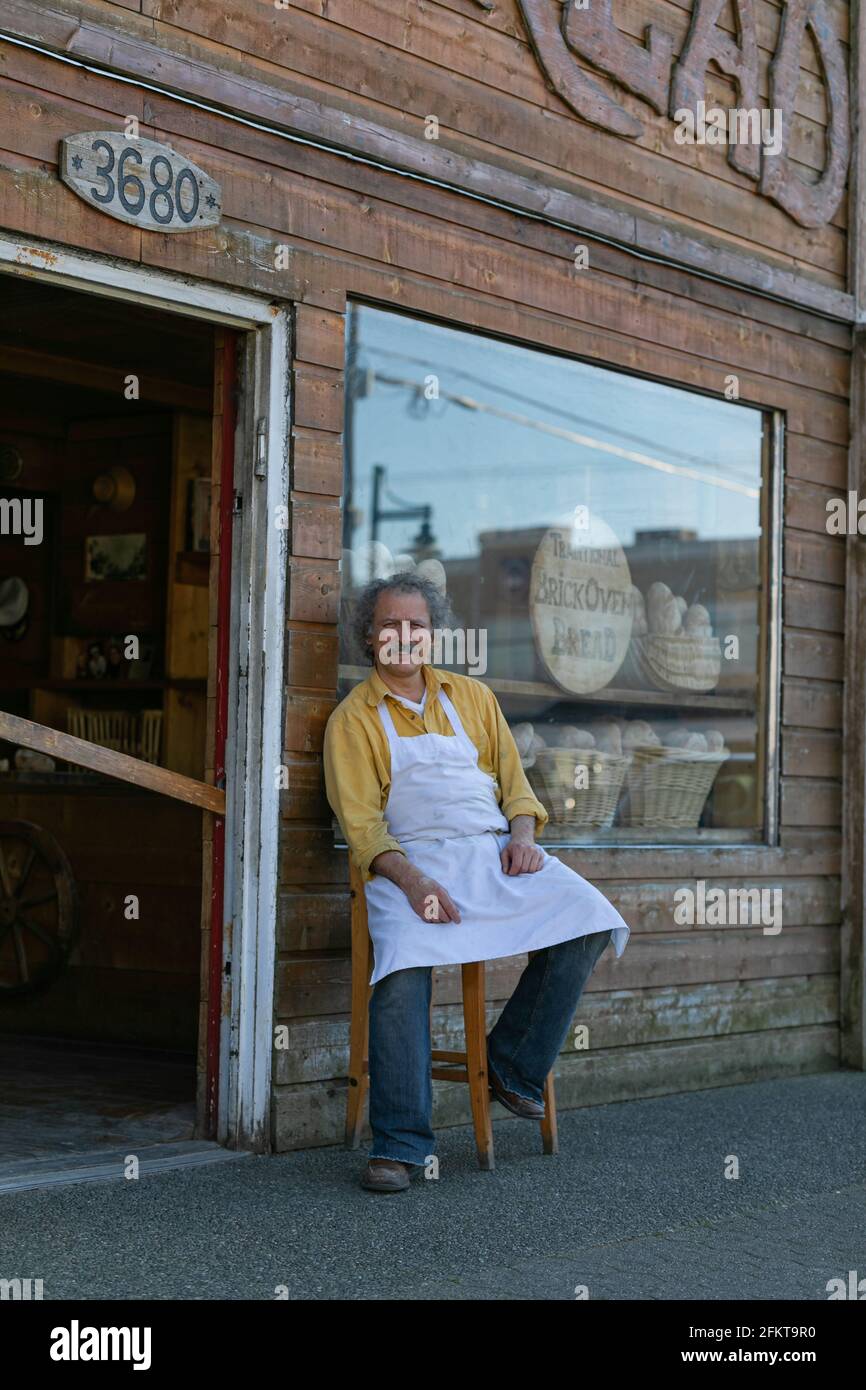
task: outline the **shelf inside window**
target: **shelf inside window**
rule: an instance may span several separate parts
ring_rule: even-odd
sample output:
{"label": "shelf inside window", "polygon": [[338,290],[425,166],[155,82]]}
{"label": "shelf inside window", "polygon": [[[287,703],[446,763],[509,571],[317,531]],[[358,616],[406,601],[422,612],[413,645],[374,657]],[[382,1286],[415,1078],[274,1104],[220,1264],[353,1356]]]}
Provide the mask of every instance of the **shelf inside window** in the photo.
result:
{"label": "shelf inside window", "polygon": [[[574,694],[548,682],[522,681],[496,677],[479,677],[497,694],[537,701],[541,699],[576,704],[590,703],[606,705],[615,704],[663,708],[691,709],[703,711],[729,711],[739,713],[753,713],[756,707],[754,696],[735,694],[723,694],[684,691],[679,692],[621,689],[611,686],[589,694]],[[372,668],[352,665],[339,665],[339,679],[357,683],[369,676]]]}

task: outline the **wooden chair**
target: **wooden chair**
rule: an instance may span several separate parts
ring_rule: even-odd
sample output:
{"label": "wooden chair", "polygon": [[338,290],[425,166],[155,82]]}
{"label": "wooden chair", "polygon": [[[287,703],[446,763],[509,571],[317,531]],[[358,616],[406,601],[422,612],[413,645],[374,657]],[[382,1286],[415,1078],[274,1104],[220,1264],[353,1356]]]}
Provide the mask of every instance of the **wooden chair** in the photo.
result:
{"label": "wooden chair", "polygon": [[[462,964],[462,996],[465,1038],[465,1051],[432,1050],[432,1079],[467,1083],[469,1088],[479,1166],[483,1170],[494,1170],[494,1152],[487,1070],[485,996],[485,962]],[[373,969],[373,945],[368,926],[366,898],[361,874],[350,858],[352,977],[349,1070],[345,1137],[347,1148],[358,1149],[369,1082],[369,1003],[372,990],[368,983]],[[544,1154],[558,1153],[557,1127],[553,1071],[546,1078],[544,1090],[545,1113],[540,1124]],[[432,1028],[432,998],[430,1015]]]}

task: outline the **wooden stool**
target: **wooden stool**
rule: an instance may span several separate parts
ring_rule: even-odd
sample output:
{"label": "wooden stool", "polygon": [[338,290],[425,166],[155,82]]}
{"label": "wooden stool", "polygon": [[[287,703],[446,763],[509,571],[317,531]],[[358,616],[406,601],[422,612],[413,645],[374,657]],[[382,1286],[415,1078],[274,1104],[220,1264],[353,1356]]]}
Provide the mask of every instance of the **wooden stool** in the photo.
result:
{"label": "wooden stool", "polygon": [[[481,1169],[489,1171],[494,1169],[494,1153],[487,1071],[484,961],[462,964],[462,996],[465,1036],[465,1051],[432,1050],[432,1079],[462,1082],[469,1085],[478,1160]],[[347,1148],[358,1149],[365,1099],[369,1085],[369,1003],[372,990],[368,982],[373,970],[373,945],[368,926],[366,897],[362,877],[350,857],[352,980],[348,1089],[345,1137]],[[558,1153],[558,1144],[553,1071],[546,1078],[544,1090],[545,1113],[540,1123],[544,1154]]]}

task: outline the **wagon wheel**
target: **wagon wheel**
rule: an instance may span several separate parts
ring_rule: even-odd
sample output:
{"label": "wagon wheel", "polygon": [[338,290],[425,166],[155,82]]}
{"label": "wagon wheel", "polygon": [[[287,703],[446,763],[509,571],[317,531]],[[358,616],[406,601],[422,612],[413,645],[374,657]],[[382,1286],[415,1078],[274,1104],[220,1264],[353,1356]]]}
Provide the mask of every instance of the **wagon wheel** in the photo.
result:
{"label": "wagon wheel", "polygon": [[0,1002],[36,992],[52,981],[65,967],[79,930],[77,893],[70,866],[60,846],[49,832],[34,824],[24,821],[0,821]]}

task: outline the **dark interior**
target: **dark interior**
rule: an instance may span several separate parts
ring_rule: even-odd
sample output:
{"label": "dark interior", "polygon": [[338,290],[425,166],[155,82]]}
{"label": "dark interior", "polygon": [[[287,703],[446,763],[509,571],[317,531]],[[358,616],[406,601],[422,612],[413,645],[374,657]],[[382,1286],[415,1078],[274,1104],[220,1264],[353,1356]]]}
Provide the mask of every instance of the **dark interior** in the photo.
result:
{"label": "dark interior", "polygon": [[[0,543],[0,710],[201,779],[206,761],[210,483],[214,334],[209,324],[124,302],[3,275],[0,287],[0,504],[7,503]],[[193,1136],[200,995],[202,814],[194,808],[56,758],[51,766],[0,739],[0,1093],[0,1163],[56,1154],[80,1154],[118,1145],[188,1140]],[[41,505],[41,542],[28,544],[12,527],[25,502]]]}

